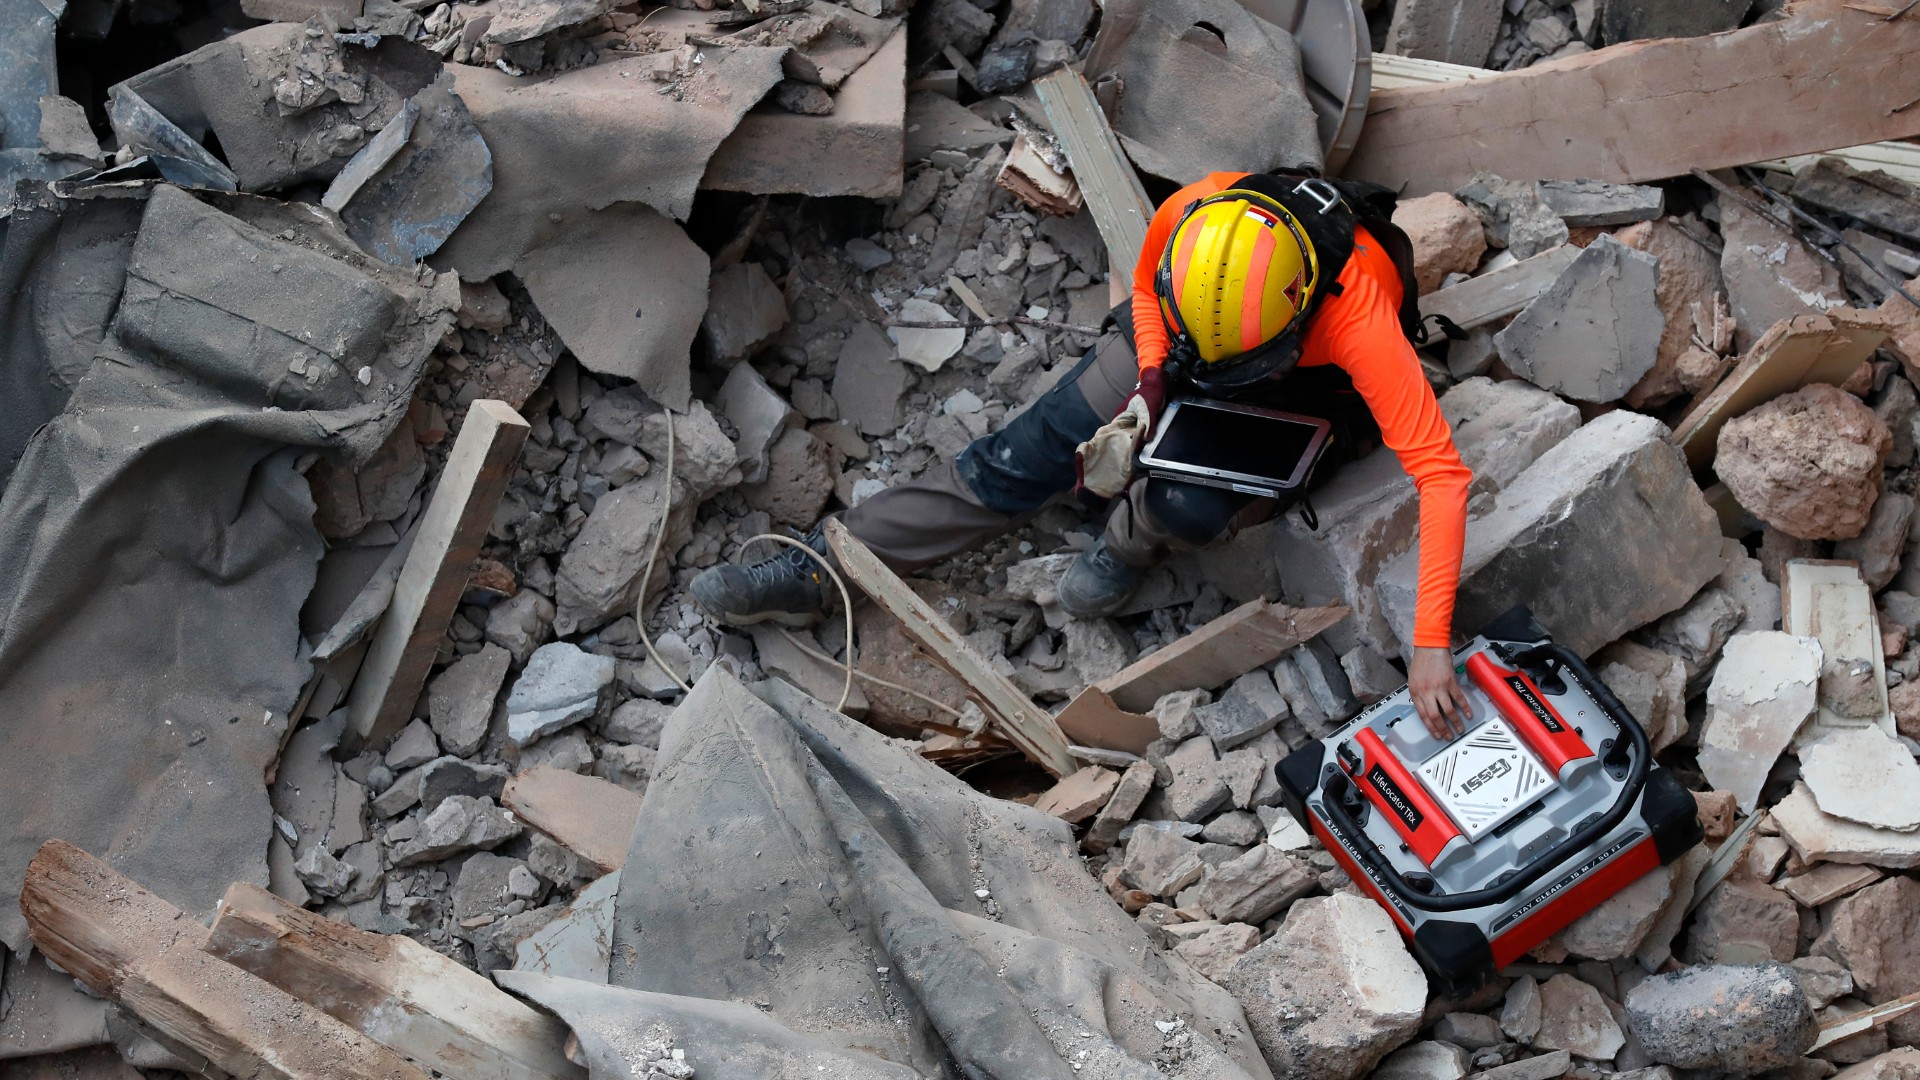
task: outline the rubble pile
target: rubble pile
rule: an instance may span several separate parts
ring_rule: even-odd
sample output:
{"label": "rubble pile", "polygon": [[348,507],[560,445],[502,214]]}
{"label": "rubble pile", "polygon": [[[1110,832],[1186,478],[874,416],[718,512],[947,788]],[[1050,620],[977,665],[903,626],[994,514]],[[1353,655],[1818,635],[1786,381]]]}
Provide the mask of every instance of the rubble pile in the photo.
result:
{"label": "rubble pile", "polygon": [[[1400,202],[1422,308],[1465,332],[1421,361],[1474,480],[1455,626],[1460,638],[1518,603],[1593,664],[1696,798],[1707,842],[1635,881],[1476,990],[1431,987],[1388,916],[1284,805],[1275,766],[1404,686],[1416,591],[1419,496],[1389,447],[1340,469],[1301,507],[1159,567],[1114,618],[1074,620],[1054,602],[1059,574],[1100,533],[1102,508],[1069,498],[909,582],[979,671],[916,636],[884,599],[803,629],[715,624],[689,598],[693,576],[938,467],[1064,382],[1114,328],[1133,270],[1092,167],[1070,168],[1071,124],[1035,80],[1086,74],[1104,135],[1162,196],[1193,169],[1331,165],[1308,95],[1281,102],[1257,133],[1165,125],[1175,93],[1226,94],[1241,77],[1296,84],[1311,41],[1232,3],[682,0],[660,7],[582,0],[243,0],[223,34],[82,101],[58,97],[53,22],[0,17],[45,63],[0,78],[5,259],[5,378],[21,408],[0,422],[0,536],[10,548],[0,678],[26,707],[0,730],[16,821],[0,845],[10,891],[50,858],[81,880],[133,877],[152,941],[112,940],[114,979],[55,964],[39,940],[59,903],[0,917],[0,1075],[117,1077],[236,1073],[240,1027],[196,1043],[155,1027],[138,994],[218,957],[282,989],[286,1014],[331,1016],[399,1069],[436,1069],[425,1051],[287,986],[220,926],[258,918],[284,941],[339,940],[487,1002],[548,1076],[708,1077],[730,1032],[869,1076],[943,1075],[951,1032],[872,1035],[911,1026],[884,952],[835,959],[878,974],[838,1019],[803,1010],[775,978],[749,998],[648,972],[631,858],[742,852],[747,838],[701,816],[687,775],[754,773],[772,806],[806,805],[861,878],[910,867],[971,946],[1025,992],[1046,982],[1025,933],[1154,1002],[1103,1027],[1055,1001],[1050,1046],[1084,1074],[1419,1080],[1907,1075],[1920,1041],[1920,460],[1920,180],[1819,157],[1633,183],[1479,174]],[[1377,42],[1397,56],[1509,71],[1654,38],[1691,38],[1798,17],[1772,2],[1390,0],[1369,6]],[[192,661],[142,652],[92,705],[35,635],[108,668],[121,637],[44,600],[87,594],[44,545],[82,540],[115,590],[144,580],[128,549],[220,602],[144,595],[126,623],[171,609]],[[862,845],[916,819],[841,772],[852,759],[966,808],[949,847],[884,859]],[[750,914],[730,945],[765,972],[815,965],[787,907]],[[723,723],[811,761],[727,772],[715,759]],[[1010,732],[1023,708],[1055,727],[1073,767],[1053,768]],[[92,719],[62,743],[36,733],[76,709],[146,727],[110,746]],[[219,667],[222,654],[250,665],[210,691],[163,674]],[[105,37],[96,3],[73,5],[61,33]],[[713,1014],[651,1013],[667,997],[713,998]],[[926,780],[929,761],[1002,798]]]}

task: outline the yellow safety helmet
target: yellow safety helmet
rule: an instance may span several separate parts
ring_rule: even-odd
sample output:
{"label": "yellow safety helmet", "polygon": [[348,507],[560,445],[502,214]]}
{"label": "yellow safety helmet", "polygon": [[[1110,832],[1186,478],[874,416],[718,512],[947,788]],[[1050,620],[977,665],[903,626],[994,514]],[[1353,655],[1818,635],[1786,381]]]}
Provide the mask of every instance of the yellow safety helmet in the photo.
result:
{"label": "yellow safety helmet", "polygon": [[1320,280],[1317,256],[1299,221],[1275,199],[1254,190],[1231,188],[1191,205],[1176,226],[1156,274],[1156,289],[1165,318],[1194,360],[1205,366],[1232,364],[1296,327],[1310,307]]}

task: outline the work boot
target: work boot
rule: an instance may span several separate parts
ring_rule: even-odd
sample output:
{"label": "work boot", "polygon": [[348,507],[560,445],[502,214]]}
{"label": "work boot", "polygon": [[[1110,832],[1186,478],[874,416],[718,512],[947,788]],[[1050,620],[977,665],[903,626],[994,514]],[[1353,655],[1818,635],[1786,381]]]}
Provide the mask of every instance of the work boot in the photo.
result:
{"label": "work boot", "polygon": [[1057,588],[1057,599],[1062,609],[1075,618],[1096,618],[1108,616],[1121,607],[1135,592],[1146,572],[1145,568],[1128,565],[1115,557],[1103,538],[1078,556],[1063,576]]}
{"label": "work boot", "polygon": [[[829,595],[829,576],[819,563],[798,549],[785,545],[777,545],[775,554],[748,565],[724,564],[706,569],[693,580],[689,589],[697,603],[716,619],[734,625],[748,625],[770,620],[793,628],[808,625],[825,611]],[[825,542],[819,528],[800,539],[815,551],[825,554]]]}

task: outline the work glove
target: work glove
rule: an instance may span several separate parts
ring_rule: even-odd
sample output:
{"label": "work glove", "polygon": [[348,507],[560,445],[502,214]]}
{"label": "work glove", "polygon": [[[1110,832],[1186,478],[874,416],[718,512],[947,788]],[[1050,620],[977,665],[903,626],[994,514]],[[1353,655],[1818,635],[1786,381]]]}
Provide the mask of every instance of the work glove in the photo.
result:
{"label": "work glove", "polygon": [[1167,384],[1164,369],[1158,365],[1141,369],[1135,389],[1116,416],[1133,413],[1142,417],[1139,433],[1140,443],[1148,438],[1163,412],[1167,401]]}
{"label": "work glove", "polygon": [[1127,488],[1132,479],[1135,455],[1149,434],[1164,408],[1166,396],[1164,373],[1154,366],[1142,372],[1140,381],[1114,418],[1097,430],[1091,438],[1077,447],[1078,487],[1103,498],[1111,498]]}

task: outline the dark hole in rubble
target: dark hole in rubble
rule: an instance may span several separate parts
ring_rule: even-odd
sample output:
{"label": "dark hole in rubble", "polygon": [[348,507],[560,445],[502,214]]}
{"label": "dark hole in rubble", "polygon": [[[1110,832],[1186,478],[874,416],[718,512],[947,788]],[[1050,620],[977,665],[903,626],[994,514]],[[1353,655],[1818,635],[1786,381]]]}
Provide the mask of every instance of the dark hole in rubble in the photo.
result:
{"label": "dark hole in rubble", "polygon": [[[113,85],[261,22],[242,14],[238,0],[139,0],[116,7],[110,0],[89,0],[84,13],[78,10],[62,21],[56,44],[60,93],[83,104],[93,130],[103,137],[111,133],[105,114],[107,91]],[[104,22],[104,32],[96,32]]]}
{"label": "dark hole in rubble", "polygon": [[1224,55],[1226,51],[1225,34],[1217,25],[1204,21],[1198,21],[1183,36],[1192,43],[1220,55]]}

